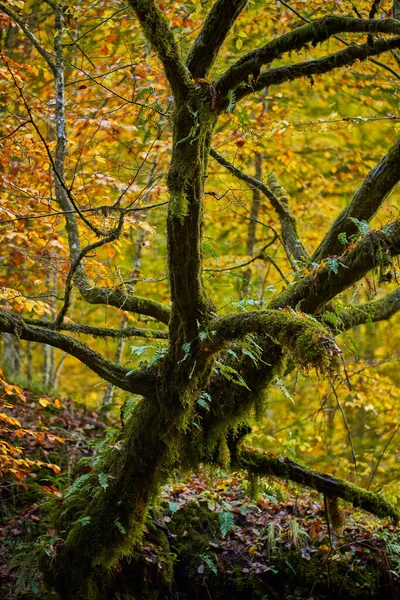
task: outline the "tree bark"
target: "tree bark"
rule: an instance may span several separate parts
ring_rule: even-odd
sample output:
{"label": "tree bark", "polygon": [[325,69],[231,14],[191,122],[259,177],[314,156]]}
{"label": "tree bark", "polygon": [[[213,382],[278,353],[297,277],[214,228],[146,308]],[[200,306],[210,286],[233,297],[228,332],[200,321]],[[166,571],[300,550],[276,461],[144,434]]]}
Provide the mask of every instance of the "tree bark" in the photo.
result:
{"label": "tree bark", "polygon": [[307,468],[290,459],[248,449],[244,449],[237,454],[236,465],[262,476],[270,476],[287,479],[309,487],[329,497],[340,498],[350,503],[355,507],[359,507],[382,518],[389,517],[397,523],[399,519],[399,515],[395,508],[383,498],[377,494],[370,492],[351,483]]}

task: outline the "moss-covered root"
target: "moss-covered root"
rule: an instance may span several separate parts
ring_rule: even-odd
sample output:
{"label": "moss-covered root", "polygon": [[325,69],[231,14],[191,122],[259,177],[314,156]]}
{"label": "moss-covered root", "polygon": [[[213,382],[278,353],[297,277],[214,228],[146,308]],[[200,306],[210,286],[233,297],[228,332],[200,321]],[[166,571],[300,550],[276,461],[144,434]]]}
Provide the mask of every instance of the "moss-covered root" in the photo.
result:
{"label": "moss-covered root", "polygon": [[379,517],[390,517],[395,522],[399,522],[399,514],[391,504],[379,495],[368,491],[352,483],[306,468],[287,458],[274,456],[248,449],[242,449],[236,460],[236,466],[247,469],[251,472],[264,476],[272,476],[287,479],[312,488],[329,497],[338,497],[362,509],[372,513]]}

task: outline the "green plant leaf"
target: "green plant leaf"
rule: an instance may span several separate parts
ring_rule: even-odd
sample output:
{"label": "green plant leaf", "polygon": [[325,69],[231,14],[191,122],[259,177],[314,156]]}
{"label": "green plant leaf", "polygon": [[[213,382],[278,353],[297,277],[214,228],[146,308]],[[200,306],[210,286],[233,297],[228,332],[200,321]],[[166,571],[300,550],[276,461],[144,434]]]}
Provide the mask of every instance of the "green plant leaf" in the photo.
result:
{"label": "green plant leaf", "polygon": [[105,473],[101,472],[98,475],[98,480],[103,490],[106,490],[109,486],[108,477]]}
{"label": "green plant leaf", "polygon": [[229,532],[233,529],[234,517],[232,512],[224,511],[223,511],[219,513],[219,521],[221,534],[225,537]]}

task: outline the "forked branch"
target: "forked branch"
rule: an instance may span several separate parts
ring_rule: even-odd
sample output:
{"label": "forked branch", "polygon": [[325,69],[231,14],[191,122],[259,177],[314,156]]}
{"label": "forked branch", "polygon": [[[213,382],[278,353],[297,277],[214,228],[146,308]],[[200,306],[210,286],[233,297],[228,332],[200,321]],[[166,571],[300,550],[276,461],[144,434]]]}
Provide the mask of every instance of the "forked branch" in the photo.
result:
{"label": "forked branch", "polygon": [[[249,89],[248,93],[251,93],[251,86],[247,85],[247,81],[251,75],[259,73],[262,67],[281,57],[283,54],[295,51],[299,51],[311,43],[315,46],[327,40],[334,35],[342,33],[373,33],[400,34],[400,23],[394,19],[376,20],[366,20],[335,16],[328,16],[300,27],[269,42],[261,48],[247,54],[225,72],[218,81],[215,87],[220,98],[224,100],[230,90],[234,90],[245,83]],[[364,48],[368,46],[371,54],[365,54],[364,58],[380,53],[384,51],[374,52],[372,46],[368,44],[364,46],[355,46],[355,48]],[[255,77],[257,90],[270,84],[265,84],[260,87],[257,84],[260,78]],[[238,96],[243,97],[245,91],[241,88]],[[384,40],[390,45],[391,40]],[[356,57],[361,59],[361,55]],[[350,46],[348,50],[354,47]],[[261,76],[265,77],[266,73]]]}
{"label": "forked branch", "polygon": [[[243,84],[236,88],[235,93],[236,102],[251,94],[274,85],[280,85],[288,81],[293,81],[300,78],[321,75],[342,67],[351,65],[358,60],[363,61],[370,57],[379,55],[387,51],[393,50],[400,47],[400,35],[389,39],[378,39],[372,44],[352,45],[343,50],[334,53],[322,58],[303,62],[271,69],[262,73],[252,85]],[[227,100],[221,93],[218,108],[223,110],[227,105]],[[400,22],[398,26],[400,30]]]}
{"label": "forked branch", "polygon": [[69,336],[47,329],[30,325],[22,318],[0,309],[0,332],[9,333],[23,340],[47,344],[59,349],[76,358],[102,378],[124,390],[142,395],[150,395],[155,393],[157,376],[150,370],[140,370],[132,372],[128,375],[130,370],[105,358],[85,344],[76,340]]}

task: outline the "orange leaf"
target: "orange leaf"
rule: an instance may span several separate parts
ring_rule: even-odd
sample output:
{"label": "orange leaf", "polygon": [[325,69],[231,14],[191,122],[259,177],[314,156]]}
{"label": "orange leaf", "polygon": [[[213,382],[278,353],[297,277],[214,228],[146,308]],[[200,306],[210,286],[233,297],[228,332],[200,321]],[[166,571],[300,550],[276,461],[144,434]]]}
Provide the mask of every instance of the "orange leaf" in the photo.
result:
{"label": "orange leaf", "polygon": [[61,472],[61,468],[58,466],[54,464],[47,464],[48,468],[50,468],[57,474],[59,474]]}

